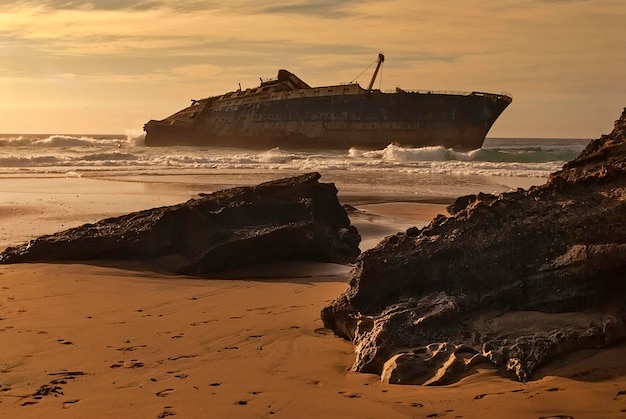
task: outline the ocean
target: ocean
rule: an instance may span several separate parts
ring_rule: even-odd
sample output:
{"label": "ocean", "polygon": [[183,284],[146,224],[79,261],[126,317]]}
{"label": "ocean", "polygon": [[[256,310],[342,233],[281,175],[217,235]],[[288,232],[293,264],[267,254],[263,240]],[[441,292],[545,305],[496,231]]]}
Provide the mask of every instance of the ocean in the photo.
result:
{"label": "ocean", "polygon": [[118,178],[146,182],[161,182],[164,175],[179,176],[180,181],[189,182],[192,175],[197,187],[206,183],[208,189],[244,184],[253,184],[273,178],[284,177],[303,172],[317,171],[323,174],[323,181],[333,181],[343,193],[364,196],[373,194],[403,197],[407,200],[435,200],[479,192],[499,192],[518,187],[527,187],[544,183],[549,173],[559,170],[565,162],[573,160],[588,143],[590,139],[510,138],[487,138],[482,148],[469,151],[457,151],[440,147],[407,148],[390,145],[381,150],[365,150],[354,148],[344,151],[328,150],[290,151],[277,148],[266,150],[255,150],[201,147],[145,147],[143,134],[130,134],[124,135],[24,135],[6,134],[0,135],[0,177],[60,177]]}

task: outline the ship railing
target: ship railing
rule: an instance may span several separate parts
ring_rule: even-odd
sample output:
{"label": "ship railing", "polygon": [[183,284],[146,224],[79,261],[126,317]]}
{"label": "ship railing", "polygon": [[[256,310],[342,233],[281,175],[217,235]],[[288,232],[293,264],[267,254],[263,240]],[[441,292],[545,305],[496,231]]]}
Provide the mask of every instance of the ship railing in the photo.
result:
{"label": "ship railing", "polygon": [[403,89],[398,87],[394,90],[382,90],[383,93],[394,93],[403,92],[407,93],[430,94],[453,95],[468,96],[472,95],[487,96],[502,96],[513,97],[510,93],[506,92],[502,92],[497,94],[491,93],[474,91],[474,92],[461,91],[441,90],[431,90],[409,89]]}

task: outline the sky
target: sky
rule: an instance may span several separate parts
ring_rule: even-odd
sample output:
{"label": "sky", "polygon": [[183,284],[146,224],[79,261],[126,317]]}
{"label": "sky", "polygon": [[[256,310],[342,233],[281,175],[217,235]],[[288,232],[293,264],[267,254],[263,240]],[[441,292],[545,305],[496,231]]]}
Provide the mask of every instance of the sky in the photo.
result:
{"label": "sky", "polygon": [[[508,92],[514,100],[491,129],[488,137],[595,138],[610,131],[626,103],[626,5],[622,0],[243,0],[0,0],[0,133],[120,134],[140,131],[147,120],[163,118],[189,105],[190,101],[242,88],[257,87],[261,78],[275,77],[280,68],[292,71],[311,86],[334,85],[352,81],[383,52],[386,59],[376,87],[383,89]],[[373,71],[372,67],[355,80],[366,88]]]}

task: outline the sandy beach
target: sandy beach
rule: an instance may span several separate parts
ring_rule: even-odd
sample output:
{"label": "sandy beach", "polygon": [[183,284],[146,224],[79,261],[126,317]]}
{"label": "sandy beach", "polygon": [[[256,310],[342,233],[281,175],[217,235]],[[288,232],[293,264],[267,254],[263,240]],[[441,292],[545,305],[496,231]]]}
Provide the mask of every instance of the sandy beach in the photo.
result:
{"label": "sandy beach", "polygon": [[[626,416],[626,347],[618,346],[599,352],[580,352],[544,369],[534,381],[521,383],[497,375],[494,370],[484,369],[456,384],[442,387],[397,386],[381,383],[378,376],[352,373],[353,346],[322,327],[320,309],[346,289],[349,266],[296,262],[221,274],[204,279],[159,274],[154,267],[110,262],[95,264],[32,264],[0,265],[0,417],[53,417],[222,418],[231,417],[468,418],[609,418]],[[212,179],[191,174],[147,180],[138,176],[110,178],[70,177],[66,176],[8,177],[0,178],[0,248],[88,222],[143,209],[182,202],[199,193],[278,177],[267,172],[254,178],[235,172]],[[373,247],[383,237],[414,225],[423,226],[438,214],[446,214],[445,206],[453,197],[426,199],[343,188],[339,178],[340,200],[357,208],[349,215],[363,237],[361,250]],[[324,176],[322,182],[336,180]]]}

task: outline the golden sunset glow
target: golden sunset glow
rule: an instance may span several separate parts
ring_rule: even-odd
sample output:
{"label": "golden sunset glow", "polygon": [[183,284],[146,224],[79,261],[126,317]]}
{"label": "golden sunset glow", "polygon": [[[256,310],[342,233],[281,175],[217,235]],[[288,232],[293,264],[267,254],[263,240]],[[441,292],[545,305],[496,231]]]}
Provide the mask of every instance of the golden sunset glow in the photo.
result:
{"label": "golden sunset glow", "polygon": [[[274,77],[280,67],[292,71],[312,86],[350,82],[382,52],[387,55],[380,88],[392,91],[397,85],[405,89],[510,92],[515,100],[494,125],[489,135],[507,137],[595,137],[611,129],[615,116],[626,104],[626,9],[622,0],[587,1],[583,0],[424,1],[406,0],[376,1],[239,1],[229,2],[186,0],[168,2],[161,0],[24,1],[8,0],[0,4],[0,133],[117,133],[140,128],[150,119],[160,119],[186,106],[190,100],[233,91],[241,84],[243,88],[257,86],[260,78]],[[356,81],[367,86],[369,70]]]}

